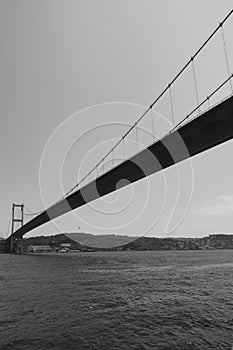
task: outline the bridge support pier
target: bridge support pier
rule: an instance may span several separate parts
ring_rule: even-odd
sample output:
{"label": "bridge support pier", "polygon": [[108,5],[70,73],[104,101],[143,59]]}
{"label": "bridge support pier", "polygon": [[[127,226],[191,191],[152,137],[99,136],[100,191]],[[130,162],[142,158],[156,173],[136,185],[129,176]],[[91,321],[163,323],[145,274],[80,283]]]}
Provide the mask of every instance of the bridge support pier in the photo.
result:
{"label": "bridge support pier", "polygon": [[4,253],[9,254],[13,252],[13,241],[12,237],[9,237],[5,242]]}
{"label": "bridge support pier", "polygon": [[6,241],[5,246],[5,253],[11,254],[20,253],[24,252],[23,244],[22,243],[22,238],[20,238],[14,239],[13,237],[9,237]]}

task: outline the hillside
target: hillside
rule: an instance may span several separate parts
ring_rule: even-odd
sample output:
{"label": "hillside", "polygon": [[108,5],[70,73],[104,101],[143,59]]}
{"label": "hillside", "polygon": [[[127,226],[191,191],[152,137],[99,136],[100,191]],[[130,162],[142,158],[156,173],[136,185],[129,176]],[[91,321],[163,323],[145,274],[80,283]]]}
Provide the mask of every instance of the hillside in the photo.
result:
{"label": "hillside", "polygon": [[89,233],[85,233],[79,232],[81,233],[65,233],[66,237],[68,237],[74,241],[91,247],[112,248],[117,246],[121,246],[129,243],[133,241],[139,237],[134,237],[118,235],[109,234],[105,235],[94,235]]}

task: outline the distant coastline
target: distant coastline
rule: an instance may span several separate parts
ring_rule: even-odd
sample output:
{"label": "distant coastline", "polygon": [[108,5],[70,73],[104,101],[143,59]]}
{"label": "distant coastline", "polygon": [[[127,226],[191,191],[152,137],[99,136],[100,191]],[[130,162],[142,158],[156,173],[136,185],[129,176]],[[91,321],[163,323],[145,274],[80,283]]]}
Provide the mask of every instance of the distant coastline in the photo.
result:
{"label": "distant coastline", "polygon": [[200,238],[175,238],[135,237],[115,235],[94,235],[87,233],[65,233],[49,236],[41,236],[25,238],[23,240],[23,244],[25,248],[29,246],[49,246],[54,251],[62,247],[68,250],[83,251],[128,251],[132,250],[136,251],[157,250],[202,250],[225,249],[233,249],[233,234],[213,234]]}

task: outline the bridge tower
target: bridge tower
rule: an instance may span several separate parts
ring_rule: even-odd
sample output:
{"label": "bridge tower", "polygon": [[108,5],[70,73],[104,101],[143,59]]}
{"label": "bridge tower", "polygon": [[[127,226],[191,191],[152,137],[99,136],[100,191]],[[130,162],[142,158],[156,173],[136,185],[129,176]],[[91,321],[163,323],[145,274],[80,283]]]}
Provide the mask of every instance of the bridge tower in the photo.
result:
{"label": "bridge tower", "polygon": [[[17,204],[13,203],[12,208],[12,214],[11,231],[11,235],[14,233],[15,229],[15,224],[17,223],[21,224],[21,228],[23,226],[24,210],[24,204]],[[10,248],[9,246],[10,253],[15,253],[20,252],[21,244],[21,240],[19,239],[14,239],[12,236],[10,239]],[[17,208],[20,215],[17,215],[16,212]]]}

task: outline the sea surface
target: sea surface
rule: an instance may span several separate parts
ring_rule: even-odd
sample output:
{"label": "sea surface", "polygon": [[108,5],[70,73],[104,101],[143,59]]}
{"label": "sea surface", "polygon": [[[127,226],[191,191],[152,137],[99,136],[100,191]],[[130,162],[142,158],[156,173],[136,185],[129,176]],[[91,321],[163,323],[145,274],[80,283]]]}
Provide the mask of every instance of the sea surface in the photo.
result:
{"label": "sea surface", "polygon": [[105,350],[176,349],[180,350],[197,349],[203,350],[218,349],[232,349],[233,339],[233,250],[218,250],[214,251],[178,251],[79,253],[40,255],[0,255],[0,350],[16,349],[21,350],[72,350],[93,349]]}

